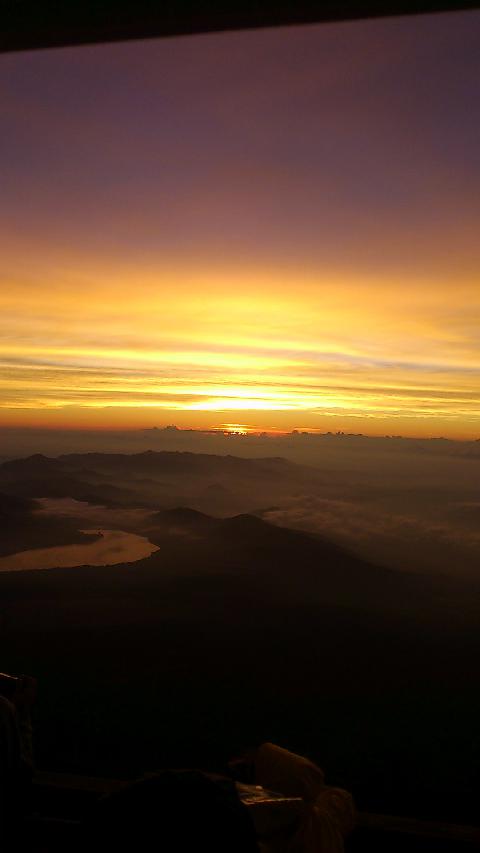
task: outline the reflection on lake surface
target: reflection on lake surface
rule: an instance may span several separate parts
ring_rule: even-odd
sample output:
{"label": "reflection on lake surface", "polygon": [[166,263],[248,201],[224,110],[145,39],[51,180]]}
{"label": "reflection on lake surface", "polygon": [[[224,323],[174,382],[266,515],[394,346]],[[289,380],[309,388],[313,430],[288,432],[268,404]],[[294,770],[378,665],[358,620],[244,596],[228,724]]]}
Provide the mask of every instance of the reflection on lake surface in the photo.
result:
{"label": "reflection on lake surface", "polygon": [[55,568],[64,568],[85,565],[96,566],[113,565],[126,562],[135,562],[148,556],[159,549],[143,536],[118,530],[97,529],[81,531],[88,534],[95,534],[102,533],[101,537],[87,544],[76,544],[29,550],[0,558],[0,571],[14,571]]}

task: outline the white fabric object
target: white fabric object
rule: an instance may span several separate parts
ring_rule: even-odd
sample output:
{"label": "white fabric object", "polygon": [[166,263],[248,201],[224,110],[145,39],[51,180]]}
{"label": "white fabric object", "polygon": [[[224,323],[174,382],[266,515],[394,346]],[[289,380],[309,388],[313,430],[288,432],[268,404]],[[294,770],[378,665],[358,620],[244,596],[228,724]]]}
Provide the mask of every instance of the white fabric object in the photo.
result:
{"label": "white fabric object", "polygon": [[259,748],[255,762],[255,779],[256,783],[289,796],[301,796],[306,803],[298,822],[291,832],[282,832],[261,844],[262,853],[344,853],[344,837],[352,830],[355,823],[355,810],[352,796],[345,790],[325,785],[323,771],[312,762],[273,744],[266,743]]}

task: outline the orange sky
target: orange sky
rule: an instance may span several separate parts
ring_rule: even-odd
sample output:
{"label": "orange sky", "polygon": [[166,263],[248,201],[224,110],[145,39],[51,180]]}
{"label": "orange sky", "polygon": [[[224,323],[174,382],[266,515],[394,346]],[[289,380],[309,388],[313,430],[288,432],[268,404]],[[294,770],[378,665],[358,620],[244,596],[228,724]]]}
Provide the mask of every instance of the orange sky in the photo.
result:
{"label": "orange sky", "polygon": [[[480,15],[469,13],[457,16],[425,16],[419,23],[390,21],[212,36],[197,39],[44,52],[2,58],[7,107],[1,120],[7,137],[6,193],[0,201],[0,425],[131,428],[166,424],[208,429],[228,422],[260,429],[312,429],[465,438],[480,436],[480,288],[478,284],[478,167],[466,87],[473,87],[474,43],[469,34]],[[421,81],[419,94],[401,59],[406,44]],[[139,97],[149,98],[157,113],[144,112],[128,126]],[[440,96],[442,75],[455,91]],[[350,78],[343,67],[346,49],[353,64]],[[93,74],[100,79],[94,102],[91,97]],[[471,61],[458,71],[459,55]]]}

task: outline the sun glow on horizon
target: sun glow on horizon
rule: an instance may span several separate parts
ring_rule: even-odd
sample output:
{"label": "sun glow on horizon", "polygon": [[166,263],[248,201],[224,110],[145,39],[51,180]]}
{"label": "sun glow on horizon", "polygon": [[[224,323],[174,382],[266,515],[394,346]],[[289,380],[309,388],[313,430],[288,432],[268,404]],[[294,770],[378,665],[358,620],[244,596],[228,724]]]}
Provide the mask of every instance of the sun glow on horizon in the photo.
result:
{"label": "sun glow on horizon", "polygon": [[[480,296],[478,151],[473,68],[479,63],[475,13],[457,16],[369,22],[154,42],[1,57],[8,70],[0,133],[5,141],[0,208],[0,425],[93,429],[150,427],[166,418],[184,428],[207,429],[213,420],[228,432],[276,431],[352,429],[367,433],[477,438],[480,434]],[[410,63],[402,61],[407,43]]]}
{"label": "sun glow on horizon", "polygon": [[[0,292],[0,308],[11,335],[0,343],[0,423],[19,422],[48,421],[49,411],[59,425],[76,422],[85,426],[87,413],[103,416],[110,425],[140,425],[146,412],[181,412],[186,426],[202,427],[201,415],[216,412],[275,413],[278,429],[294,429],[300,420],[309,428],[330,427],[333,420],[360,420],[368,432],[374,420],[385,425],[385,432],[398,432],[398,422],[407,433],[456,434],[473,437],[480,431],[480,376],[474,331],[467,316],[454,330],[443,299],[440,311],[423,310],[424,297],[411,294],[409,312],[398,310],[388,326],[381,296],[374,285],[369,300],[358,294],[353,281],[349,287],[349,306],[345,311],[321,309],[329,287],[319,277],[317,291],[294,299],[295,281],[283,283],[289,298],[284,322],[298,331],[285,345],[276,332],[281,318],[275,297],[263,298],[264,310],[257,327],[235,314],[236,300],[220,304],[206,294],[203,305],[210,319],[202,333],[188,299],[171,311],[169,335],[150,329],[145,337],[143,325],[135,317],[135,298],[127,281],[122,287],[122,317],[131,316],[128,334],[113,329],[107,320],[101,332],[89,290],[76,295],[73,319],[58,328],[55,297],[44,297],[44,327],[42,331],[11,311]],[[480,310],[480,294],[471,291],[472,314]],[[97,326],[97,342],[84,334],[90,323]],[[410,334],[412,311],[423,334]],[[228,344],[228,331],[235,321],[237,343]],[[254,307],[255,297],[246,274],[244,286]],[[152,304],[150,326],[159,318],[158,309]],[[183,332],[183,341],[171,334],[176,327]],[[226,330],[221,338],[209,328]],[[387,344],[387,334],[394,326],[394,333]],[[195,337],[186,344],[191,331]]]}
{"label": "sun glow on horizon", "polygon": [[[100,328],[90,288],[75,295],[75,312],[58,326],[55,295],[43,297],[43,329],[10,310],[9,299],[0,294],[0,306],[9,335],[0,342],[0,423],[47,421],[49,411],[59,425],[70,423],[86,424],[88,412],[97,424],[102,415],[110,425],[140,425],[147,412],[151,424],[156,412],[182,413],[185,426],[202,427],[202,415],[226,412],[275,414],[278,429],[294,429],[300,420],[309,428],[330,428],[332,421],[360,421],[368,433],[375,421],[388,433],[406,429],[408,433],[455,434],[473,438],[480,430],[480,376],[476,333],[468,314],[453,327],[452,316],[444,309],[451,299],[444,296],[435,309],[425,309],[425,295],[411,291],[408,311],[399,306],[393,316],[387,307],[389,301],[374,283],[366,300],[364,284],[358,293],[354,280],[348,284],[349,302],[345,309],[328,306],[329,285],[318,276],[316,290],[294,296],[296,280],[281,279],[287,306],[280,311],[276,296],[262,296],[263,314],[252,324],[246,306],[255,307],[255,284],[244,274],[243,316],[237,312],[238,298],[217,300],[205,293],[203,307],[209,323],[197,323],[195,285],[188,300],[170,308],[168,334],[164,334],[159,308],[153,302],[147,330],[136,314],[136,294],[128,281],[117,283],[122,306],[117,310],[118,331],[106,320]],[[471,316],[480,311],[480,293],[471,290]],[[291,332],[285,343],[278,331],[282,319]],[[84,331],[91,326],[96,328],[96,341]],[[229,331],[235,326],[235,343],[229,342]],[[412,335],[412,312],[418,332]]]}

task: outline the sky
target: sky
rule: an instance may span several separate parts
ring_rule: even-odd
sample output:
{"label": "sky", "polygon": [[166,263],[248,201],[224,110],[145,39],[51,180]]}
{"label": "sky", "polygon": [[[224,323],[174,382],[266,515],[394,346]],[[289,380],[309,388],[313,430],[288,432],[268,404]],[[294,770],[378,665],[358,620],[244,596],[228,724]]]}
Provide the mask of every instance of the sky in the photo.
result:
{"label": "sky", "polygon": [[0,64],[0,426],[100,429],[149,427],[173,422],[180,427],[266,430],[304,429],[461,438],[480,438],[480,214],[479,11],[174,38],[3,55]]}

